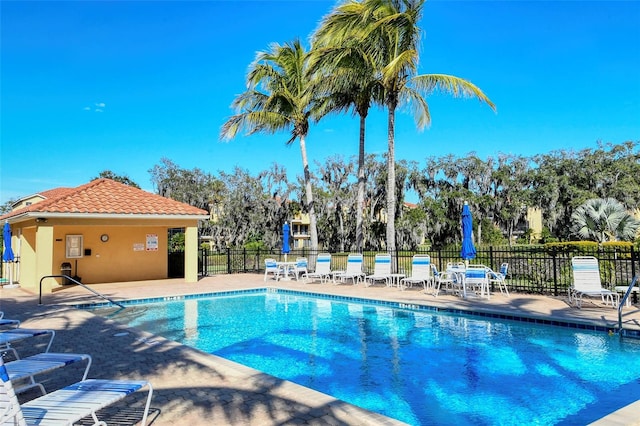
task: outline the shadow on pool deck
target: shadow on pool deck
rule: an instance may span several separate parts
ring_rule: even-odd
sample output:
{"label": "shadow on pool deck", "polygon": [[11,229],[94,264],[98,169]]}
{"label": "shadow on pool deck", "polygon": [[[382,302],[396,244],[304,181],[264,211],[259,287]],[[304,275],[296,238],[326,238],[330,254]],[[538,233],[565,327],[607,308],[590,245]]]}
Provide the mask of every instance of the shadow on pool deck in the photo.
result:
{"label": "shadow on pool deck", "polygon": [[[99,298],[79,286],[69,286],[43,297],[43,305],[38,305],[38,297],[19,289],[4,289],[0,291],[0,310],[5,311],[5,317],[22,319],[24,327],[56,329],[56,337],[51,350],[58,352],[82,352],[91,354],[93,361],[89,377],[98,378],[146,378],[154,385],[152,425],[188,424],[192,426],[216,424],[269,425],[295,424],[330,425],[389,425],[402,423],[350,405],[326,395],[265,374],[255,370],[112,321],[72,307],[76,304],[101,302]],[[616,328],[618,320],[617,310],[586,301],[580,310],[570,306],[565,297],[513,294],[508,298],[499,294],[492,295],[491,300],[424,295],[418,287],[404,291],[379,285],[371,287],[312,283],[264,281],[261,274],[239,274],[207,277],[194,284],[187,284],[180,279],[119,283],[97,284],[90,286],[113,300],[136,299],[257,288],[268,286],[288,289],[469,310],[497,312],[517,316],[573,322]],[[46,377],[45,386],[52,390],[81,379],[81,372],[66,368],[64,373],[54,373]],[[128,420],[116,420],[113,424],[131,424],[130,406],[139,410],[142,405],[142,394],[117,406]],[[624,327],[640,329],[640,308],[634,306],[623,309]],[[43,344],[33,341],[15,346],[24,355],[37,352]],[[617,424],[633,424],[640,416],[636,408],[622,418],[629,422]]]}

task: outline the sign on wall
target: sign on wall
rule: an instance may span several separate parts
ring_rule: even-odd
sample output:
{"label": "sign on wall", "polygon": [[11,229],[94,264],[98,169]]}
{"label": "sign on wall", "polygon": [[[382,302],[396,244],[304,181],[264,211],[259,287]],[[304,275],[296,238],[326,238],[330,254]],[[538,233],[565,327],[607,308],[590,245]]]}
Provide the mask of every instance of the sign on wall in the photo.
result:
{"label": "sign on wall", "polygon": [[156,234],[147,234],[146,237],[146,251],[157,251],[158,249],[158,235]]}

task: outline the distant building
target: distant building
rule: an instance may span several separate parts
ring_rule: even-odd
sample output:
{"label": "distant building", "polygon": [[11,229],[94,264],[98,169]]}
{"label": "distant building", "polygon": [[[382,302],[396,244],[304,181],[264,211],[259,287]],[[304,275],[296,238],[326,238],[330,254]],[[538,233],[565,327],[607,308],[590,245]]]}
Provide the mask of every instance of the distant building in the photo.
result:
{"label": "distant building", "polygon": [[310,233],[309,229],[310,225],[310,221],[309,214],[305,213],[296,213],[291,221],[293,243],[292,245],[292,249],[310,248]]}

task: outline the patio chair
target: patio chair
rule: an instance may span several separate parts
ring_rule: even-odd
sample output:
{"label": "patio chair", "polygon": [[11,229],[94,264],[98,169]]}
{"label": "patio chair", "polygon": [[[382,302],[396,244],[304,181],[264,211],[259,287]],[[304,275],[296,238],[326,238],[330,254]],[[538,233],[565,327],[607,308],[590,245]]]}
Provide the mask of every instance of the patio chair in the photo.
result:
{"label": "patio chair", "polygon": [[264,280],[266,283],[268,274],[273,274],[275,280],[278,280],[280,276],[281,269],[278,265],[276,259],[271,258],[267,258],[266,260],[265,258],[265,271]]}
{"label": "patio chair", "polygon": [[341,271],[335,272],[333,278],[334,284],[344,283],[349,279],[351,279],[354,285],[362,281],[365,275],[363,271],[363,254],[349,254],[347,260],[347,267],[345,271]]}
{"label": "patio chair", "polygon": [[619,303],[620,296],[618,293],[602,287],[599,268],[598,259],[592,256],[576,256],[572,258],[573,283],[568,290],[569,302],[575,304],[576,307],[581,308],[582,304],[582,299],[584,296],[591,297],[595,297],[599,296],[605,305],[611,304],[614,309]]}
{"label": "patio chair", "polygon": [[454,281],[454,277],[452,273],[445,271],[438,271],[437,266],[432,263],[431,266],[431,270],[433,278],[433,293],[434,297],[437,297],[441,290],[446,291],[452,290],[453,285]]}
{"label": "patio chair", "polygon": [[302,275],[308,272],[308,259],[305,257],[298,257],[293,268],[293,273],[295,274],[296,280],[299,280]]}
{"label": "patio chair", "polygon": [[314,272],[306,272],[303,276],[303,281],[307,283],[314,280],[320,280],[321,283],[325,283],[326,281],[330,279],[332,273],[331,270],[331,254],[327,253],[322,253],[317,256],[316,262],[316,267]]}
{"label": "patio chair", "polygon": [[148,393],[142,419],[140,425],[146,425],[153,390],[151,384],[146,381],[122,380],[104,380],[90,379],[84,380],[42,396],[20,405],[4,362],[0,356],[0,424],[24,426],[31,425],[71,425],[90,415],[96,425],[107,425],[104,421],[98,419],[97,412],[123,399],[134,392],[144,388],[148,388]]}
{"label": "patio chair", "polygon": [[468,265],[463,275],[462,286],[463,297],[467,297],[467,290],[472,290],[482,298],[486,293],[487,298],[490,299],[489,282],[487,271],[487,267],[483,265]]}
{"label": "patio chair", "polygon": [[391,254],[376,254],[374,261],[374,272],[370,275],[366,275],[364,278],[365,286],[369,286],[381,281],[384,281],[385,285],[389,286],[389,279],[391,272]]}
{"label": "patio chair", "polygon": [[433,278],[431,274],[431,264],[429,255],[415,255],[412,257],[411,276],[400,279],[400,286],[403,290],[407,287],[411,287],[415,284],[422,284],[424,287],[424,292],[427,293],[429,287],[433,290]]}
{"label": "patio chair", "polygon": [[506,294],[507,297],[509,297],[509,292],[505,280],[507,275],[508,269],[508,263],[502,263],[500,267],[500,271],[496,272],[490,269],[487,270],[488,277],[490,286],[492,284],[496,284],[500,290],[501,294]]}

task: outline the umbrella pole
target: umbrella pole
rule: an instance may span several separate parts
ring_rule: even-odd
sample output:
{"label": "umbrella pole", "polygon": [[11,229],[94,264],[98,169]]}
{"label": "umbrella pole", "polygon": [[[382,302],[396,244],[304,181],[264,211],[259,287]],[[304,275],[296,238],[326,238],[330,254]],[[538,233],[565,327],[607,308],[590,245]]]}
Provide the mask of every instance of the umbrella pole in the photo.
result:
{"label": "umbrella pole", "polygon": [[9,278],[9,284],[2,287],[5,288],[18,288],[19,286],[18,284],[14,284],[13,281],[13,262],[6,262]]}

